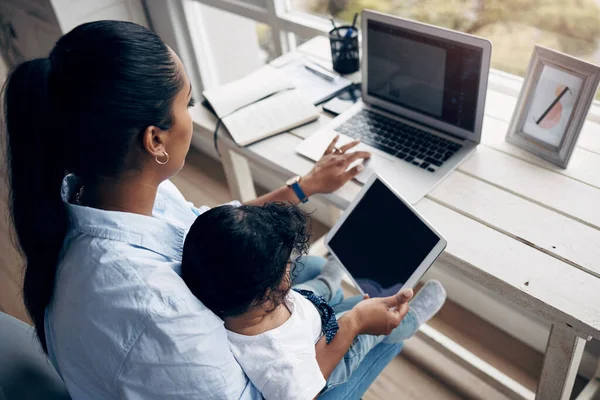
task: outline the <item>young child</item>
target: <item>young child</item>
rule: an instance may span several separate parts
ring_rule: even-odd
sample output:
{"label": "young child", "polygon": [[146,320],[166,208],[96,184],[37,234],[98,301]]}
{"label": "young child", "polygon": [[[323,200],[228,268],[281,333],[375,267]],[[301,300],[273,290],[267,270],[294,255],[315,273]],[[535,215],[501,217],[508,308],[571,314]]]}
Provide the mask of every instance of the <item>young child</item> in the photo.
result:
{"label": "young child", "polygon": [[409,312],[398,327],[388,336],[360,335],[344,358],[330,376],[327,385],[316,360],[315,344],[320,340],[332,341],[337,329],[336,315],[327,303],[340,288],[342,269],[334,263],[328,262],[320,276],[291,290],[297,268],[302,268],[298,258],[306,253],[309,243],[305,213],[291,204],[271,203],[261,206],[221,206],[210,210],[199,216],[191,228],[185,241],[182,264],[182,277],[194,295],[224,321],[233,354],[251,381],[266,399],[313,399],[321,392],[345,382],[371,348],[383,341],[393,343],[404,340],[413,335],[420,325],[432,317],[445,301],[445,291],[438,282],[432,281],[425,285],[411,303]]}

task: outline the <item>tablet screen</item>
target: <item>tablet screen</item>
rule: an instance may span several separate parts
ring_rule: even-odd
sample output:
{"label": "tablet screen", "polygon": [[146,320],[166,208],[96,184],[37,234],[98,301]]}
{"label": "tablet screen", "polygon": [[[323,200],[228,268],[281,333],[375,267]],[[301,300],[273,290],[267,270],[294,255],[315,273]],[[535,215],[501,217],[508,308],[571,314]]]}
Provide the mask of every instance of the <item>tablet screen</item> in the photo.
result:
{"label": "tablet screen", "polygon": [[380,180],[376,179],[360,201],[351,212],[329,242],[329,246],[365,292],[372,295],[374,287],[382,291],[381,295],[394,295],[415,271],[440,240],[436,234]]}

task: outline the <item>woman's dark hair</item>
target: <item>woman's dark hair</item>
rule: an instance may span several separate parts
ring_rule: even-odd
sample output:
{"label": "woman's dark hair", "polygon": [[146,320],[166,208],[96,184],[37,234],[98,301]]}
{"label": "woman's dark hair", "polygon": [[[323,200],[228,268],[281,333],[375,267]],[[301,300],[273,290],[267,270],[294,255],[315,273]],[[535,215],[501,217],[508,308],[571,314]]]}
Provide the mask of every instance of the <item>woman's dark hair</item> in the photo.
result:
{"label": "woman's dark hair", "polygon": [[268,302],[272,311],[282,303],[291,286],[291,281],[286,272],[291,257],[294,253],[291,269],[292,278],[301,266],[298,262],[299,257],[307,252],[309,243],[309,235],[307,231],[307,217],[299,208],[291,204],[275,203],[268,203],[263,206],[247,206],[235,207],[227,205],[214,208],[199,216],[192,226],[185,241],[182,264],[182,277],[194,295],[216,314],[222,318],[243,314],[252,306],[264,304]]}
{"label": "woman's dark hair", "polygon": [[181,73],[171,52],[156,34],[137,24],[115,21],[100,21],[80,25],[64,36],[56,43],[48,58],[41,58],[22,63],[10,74],[4,88],[4,122],[6,131],[11,213],[17,245],[25,259],[23,290],[25,304],[32,319],[43,348],[47,351],[44,328],[44,313],[52,297],[58,260],[68,226],[68,217],[61,196],[61,182],[67,172],[77,174],[84,184],[92,183],[100,177],[117,177],[125,171],[134,168],[143,151],[141,135],[150,124],[167,130],[173,122],[172,107],[173,100],[182,88]]}

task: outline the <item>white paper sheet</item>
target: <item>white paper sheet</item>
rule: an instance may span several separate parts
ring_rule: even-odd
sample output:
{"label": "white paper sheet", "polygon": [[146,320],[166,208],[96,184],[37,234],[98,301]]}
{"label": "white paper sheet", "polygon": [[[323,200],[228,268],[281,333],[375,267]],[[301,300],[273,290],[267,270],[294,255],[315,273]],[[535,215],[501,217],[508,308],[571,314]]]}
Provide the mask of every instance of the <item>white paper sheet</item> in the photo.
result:
{"label": "white paper sheet", "polygon": [[297,126],[316,120],[319,116],[318,110],[304,96],[295,89],[278,93],[259,102],[243,108],[223,119],[223,122],[238,145],[243,146],[279,133],[284,132]]}
{"label": "white paper sheet", "polygon": [[241,108],[282,90],[294,88],[294,85],[285,73],[275,68],[269,66],[265,66],[243,78],[216,88],[209,89],[203,92],[204,97],[209,101],[213,109],[219,118],[223,118]]}

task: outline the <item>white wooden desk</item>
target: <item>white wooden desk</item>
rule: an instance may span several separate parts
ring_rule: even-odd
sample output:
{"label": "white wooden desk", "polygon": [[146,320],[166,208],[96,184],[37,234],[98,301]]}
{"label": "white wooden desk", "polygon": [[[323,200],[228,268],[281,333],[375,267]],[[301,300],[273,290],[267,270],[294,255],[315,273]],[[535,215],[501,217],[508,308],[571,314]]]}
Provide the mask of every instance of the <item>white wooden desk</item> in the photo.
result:
{"label": "white wooden desk", "polygon": [[[448,248],[438,261],[513,302],[517,306],[541,316],[552,325],[536,399],[569,399],[586,340],[600,337],[600,124],[587,121],[568,170],[559,169],[505,142],[504,137],[516,98],[490,90],[488,94],[482,142],[477,151],[433,191],[417,204],[417,208],[448,240]],[[329,118],[324,115],[319,121],[288,133],[284,133],[244,148],[237,147],[225,130],[220,135],[219,144],[226,173],[232,194],[244,201],[254,197],[255,193],[248,161],[262,165],[289,177],[306,174],[314,163],[294,153],[294,148]],[[514,398],[533,398],[534,394],[503,376],[474,361],[479,366],[477,374]],[[351,182],[334,193],[323,197],[334,206],[344,210],[360,189],[357,183]],[[217,120],[201,106],[196,106],[192,112],[197,134],[211,136]],[[329,57],[327,39],[317,38],[300,47],[298,51],[328,61]],[[445,342],[434,332],[427,336],[432,344]],[[465,365],[469,356],[458,354],[454,357]],[[591,384],[585,393],[594,393],[597,383]]]}

